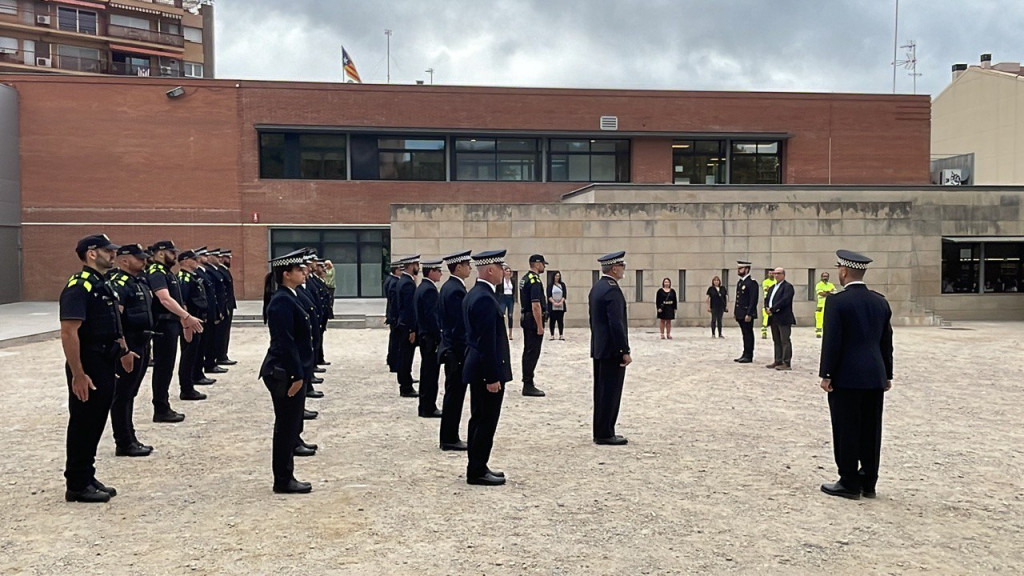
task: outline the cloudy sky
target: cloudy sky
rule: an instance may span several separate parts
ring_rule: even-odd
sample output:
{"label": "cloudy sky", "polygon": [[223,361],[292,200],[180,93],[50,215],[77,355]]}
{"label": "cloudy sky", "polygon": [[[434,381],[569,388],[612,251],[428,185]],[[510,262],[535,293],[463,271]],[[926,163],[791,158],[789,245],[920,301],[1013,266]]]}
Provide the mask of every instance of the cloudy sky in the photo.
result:
{"label": "cloudy sky", "polygon": [[[390,72],[392,83],[430,82],[427,68],[434,68],[433,83],[464,85],[716,90],[817,91],[891,93],[895,0],[216,0],[217,77],[278,80],[342,81],[340,47],[344,44],[365,83],[386,83],[388,67],[386,28],[391,30]],[[1020,31],[1024,29],[1024,2],[995,0],[900,0],[898,44],[917,43],[917,93],[936,95],[948,84],[953,62],[976,64],[981,53],[992,53],[994,62],[1024,60]],[[908,70],[898,68],[896,90],[905,94],[915,90]],[[898,59],[907,59],[906,49],[898,49]]]}

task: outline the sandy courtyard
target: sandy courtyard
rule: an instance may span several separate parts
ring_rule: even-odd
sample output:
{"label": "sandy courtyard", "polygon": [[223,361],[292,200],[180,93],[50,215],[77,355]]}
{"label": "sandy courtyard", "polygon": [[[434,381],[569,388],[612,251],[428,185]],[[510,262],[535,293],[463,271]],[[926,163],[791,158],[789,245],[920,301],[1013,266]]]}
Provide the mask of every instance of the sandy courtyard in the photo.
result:
{"label": "sandy courtyard", "polygon": [[[232,356],[241,363],[209,388],[204,402],[172,401],[188,418],[181,424],[153,424],[148,375],[136,403],[138,436],[157,450],[148,458],[116,458],[109,426],[99,449],[97,477],[120,493],[107,505],[68,504],[62,500],[66,395],[58,340],[0,350],[0,473],[0,574],[1019,574],[1024,572],[1024,361],[1021,323],[962,323],[953,328],[897,328],[895,389],[888,395],[878,499],[851,501],[826,497],[817,485],[835,479],[825,394],[817,387],[817,341],[807,326],[794,330],[794,371],[768,371],[770,343],[759,339],[755,364],[735,365],[740,346],[738,328],[729,325],[724,340],[710,339],[704,329],[677,329],[673,341],[660,341],[655,330],[633,330],[634,363],[628,371],[618,431],[630,439],[628,447],[595,446],[590,440],[591,371],[586,330],[569,330],[566,341],[545,341],[537,377],[548,398],[523,398],[515,382],[506,397],[491,465],[508,473],[509,484],[495,489],[466,485],[464,454],[438,451],[438,421],[416,418],[416,400],[402,399],[384,365],[385,330],[329,330],[326,398],[307,402],[321,417],[307,424],[305,438],[321,445],[317,457],[296,459],[296,476],[315,485],[311,495],[282,496],[271,493],[270,454],[272,411],[268,394],[255,375],[268,340],[263,327],[239,327],[233,335]],[[512,346],[517,378],[521,337]]]}

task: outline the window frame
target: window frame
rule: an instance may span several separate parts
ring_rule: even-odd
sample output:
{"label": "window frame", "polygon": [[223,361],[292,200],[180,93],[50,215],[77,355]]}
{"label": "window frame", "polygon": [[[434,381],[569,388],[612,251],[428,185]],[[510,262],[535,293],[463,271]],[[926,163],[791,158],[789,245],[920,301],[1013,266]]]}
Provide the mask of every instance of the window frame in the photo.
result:
{"label": "window frame", "polygon": [[[631,182],[631,164],[632,142],[630,138],[564,138],[552,137],[547,139],[547,182],[584,182],[627,183]],[[594,158],[613,158],[614,164],[614,179],[594,179]],[[572,159],[587,157],[587,178],[577,179],[572,176],[573,164]],[[622,143],[626,146],[624,150],[598,151],[593,150],[594,145],[600,143]],[[587,150],[555,150],[555,144],[562,143],[587,143]],[[556,157],[565,157],[564,170],[566,178],[556,178]]]}
{"label": "window frame", "polygon": [[[76,8],[57,6],[57,29],[63,31],[89,35],[98,36],[99,28],[99,22],[98,13],[94,11]],[[62,27],[61,12],[74,12],[75,29],[73,30]],[[93,27],[92,32],[82,30],[82,14],[91,14],[93,19]]]}
{"label": "window frame", "polygon": [[[728,183],[742,185],[780,185],[784,183],[784,140],[762,139],[737,139],[728,141]],[[737,159],[753,158],[754,182],[737,182],[735,177],[737,165]],[[760,174],[760,165],[763,159],[775,158],[776,164],[776,181],[772,182],[761,181]],[[738,146],[755,146],[753,153],[736,151]],[[772,152],[762,152],[760,147],[774,145],[776,149]]]}
{"label": "window frame", "polygon": [[[451,179],[455,181],[506,182],[540,182],[542,175],[542,144],[540,138],[532,137],[455,136],[452,138],[451,153]],[[531,156],[531,164],[532,178],[502,178],[503,155],[506,160],[510,160],[517,156]],[[465,178],[460,175],[460,168],[464,166],[459,162],[473,158],[489,161],[494,178],[471,177]],[[492,150],[459,150],[459,144],[467,141],[476,142],[493,142]],[[501,150],[502,143],[517,142],[528,141],[533,145],[533,150]],[[522,162],[518,164],[520,173],[528,163]],[[482,167],[487,162],[479,162]]]}

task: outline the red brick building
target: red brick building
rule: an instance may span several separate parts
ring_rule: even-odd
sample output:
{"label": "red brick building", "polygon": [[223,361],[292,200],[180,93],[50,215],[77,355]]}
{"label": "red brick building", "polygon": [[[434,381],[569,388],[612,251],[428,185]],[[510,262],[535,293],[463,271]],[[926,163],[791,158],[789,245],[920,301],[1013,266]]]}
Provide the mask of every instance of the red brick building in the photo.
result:
{"label": "red brick building", "polygon": [[[78,266],[72,247],[79,237],[101,230],[118,242],[150,242],[168,238],[185,247],[207,245],[233,248],[235,273],[243,299],[260,298],[268,255],[295,246],[314,245],[340,265],[339,296],[378,296],[382,264],[388,257],[390,204],[414,202],[545,203],[592,182],[782,185],[797,184],[927,185],[929,181],[930,100],[927,96],[892,95],[594,90],[293,83],[190,79],[14,76],[0,78],[17,92],[16,111],[0,107],[0,115],[15,113],[19,121],[21,231],[23,250],[22,299],[55,299],[66,276]],[[169,91],[180,85],[184,91],[173,98]]]}

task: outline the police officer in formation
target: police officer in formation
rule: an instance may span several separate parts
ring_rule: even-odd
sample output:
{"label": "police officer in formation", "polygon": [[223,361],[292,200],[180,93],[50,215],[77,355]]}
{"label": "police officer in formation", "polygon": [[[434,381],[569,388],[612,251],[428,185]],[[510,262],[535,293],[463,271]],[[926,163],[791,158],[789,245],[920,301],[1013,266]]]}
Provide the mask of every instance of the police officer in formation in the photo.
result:
{"label": "police officer in formation", "polygon": [[[209,269],[209,255],[207,247],[203,246],[193,250],[196,256],[197,266],[191,272],[202,281],[207,301],[207,313],[205,326],[208,331],[215,330],[224,319],[224,311],[226,306],[224,289]],[[204,371],[209,357],[212,366],[216,366],[212,335],[203,333],[200,338],[199,354],[193,368],[192,377],[192,385],[213,385],[217,379],[208,377]]]}
{"label": "police officer in formation", "polygon": [[[312,398],[322,398],[324,393],[314,388],[314,384],[319,384],[325,381],[315,375],[315,351],[321,344],[320,339],[322,334],[319,328],[323,312],[323,304],[319,293],[309,281],[310,267],[313,257],[310,249],[301,249],[302,260],[300,270],[303,275],[302,281],[296,288],[296,296],[302,303],[311,322],[314,354],[307,367],[310,375],[306,383],[305,396]],[[315,419],[318,415],[317,411],[304,410],[304,419]]]}
{"label": "police officer in formation", "polygon": [[893,374],[893,333],[891,323],[892,310],[883,295],[868,289],[863,279],[871,259],[855,252],[840,249],[837,254],[838,279],[845,290],[829,297],[825,310],[819,371],[822,389],[827,392],[832,426],[834,453],[840,479],[834,483],[821,485],[821,490],[829,495],[852,499],[875,498],[879,469],[884,393],[891,389]]}
{"label": "police officer in formation", "polygon": [[125,371],[131,373],[140,358],[128,349],[123,336],[116,292],[104,277],[113,266],[117,247],[105,234],[85,237],[77,243],[76,252],[84,267],[69,279],[60,297],[61,340],[66,361],[65,370],[69,392],[69,419],[66,444],[67,456],[64,475],[66,480],[65,500],[83,502],[107,502],[117,492],[96,479],[94,466],[97,447],[102,435],[115,392],[116,365],[120,362]]}
{"label": "police officer in formation", "polygon": [[593,360],[594,386],[593,442],[602,445],[624,445],[629,442],[625,437],[614,433],[619,410],[626,367],[631,363],[625,298],[618,283],[623,279],[626,264],[624,251],[608,254],[598,259],[602,274],[592,288],[589,297],[589,318],[591,333],[591,356]]}
{"label": "police officer in formation", "polygon": [[441,330],[438,320],[438,303],[439,297],[437,284],[442,278],[442,260],[423,260],[422,265],[423,279],[416,288],[414,295],[415,322],[418,346],[421,359],[418,416],[426,418],[439,418],[443,415],[436,405],[439,386],[440,365],[438,358],[438,348],[441,336]]}
{"label": "police officer in formation", "polygon": [[[318,303],[319,323],[314,327],[317,332],[315,355],[315,365],[325,364],[323,343],[329,320],[334,317],[332,292],[322,276],[324,265],[324,260],[309,248],[307,274],[305,286],[315,298]],[[314,373],[322,373],[327,370],[318,366],[314,366]]]}
{"label": "police officer in formation", "polygon": [[395,288],[397,309],[395,313],[396,317],[397,345],[396,371],[401,397],[419,397],[413,386],[412,369],[416,345],[417,330],[414,298],[416,289],[416,277],[420,271],[420,256],[416,255],[399,260],[402,267],[402,273]]}
{"label": "police officer in formation", "polygon": [[441,339],[438,351],[439,360],[444,364],[445,376],[445,386],[440,427],[440,449],[446,451],[465,451],[468,447],[467,443],[459,439],[459,427],[467,388],[463,378],[463,367],[466,351],[466,327],[463,311],[463,302],[467,296],[466,281],[471,273],[471,250],[446,255],[443,260],[449,271],[451,277],[441,286],[437,307],[437,315],[441,331]]}
{"label": "police officer in formation", "polygon": [[110,416],[115,445],[116,456],[140,457],[148,456],[154,448],[139,441],[133,423],[134,400],[137,395],[146,372],[150,356],[149,345],[153,334],[152,295],[144,271],[148,254],[140,244],[128,244],[117,249],[117,267],[111,271],[108,281],[117,294],[120,303],[121,321],[127,348],[137,356],[130,364],[132,370],[127,370],[122,363],[116,363],[116,382]]}
{"label": "police officer in formation", "polygon": [[524,346],[522,358],[523,384],[522,395],[542,398],[546,394],[535,386],[535,371],[540,355],[543,342],[545,323],[547,315],[547,301],[543,283],[540,276],[545,270],[547,263],[542,254],[535,254],[529,257],[530,270],[520,282],[521,323],[524,339]]}
{"label": "police officer in formation", "polygon": [[217,311],[214,323],[208,326],[210,333],[203,338],[203,371],[207,374],[218,374],[227,372],[226,367],[236,363],[228,358],[226,348],[230,333],[231,319],[235,305],[233,281],[228,269],[221,264],[221,248],[205,250],[203,266],[204,271],[209,278],[217,305]]}
{"label": "police officer in formation", "polygon": [[757,310],[761,300],[759,287],[757,281],[750,277],[751,261],[737,261],[737,273],[739,277],[735,294],[734,315],[741,331],[743,343],[743,353],[733,361],[740,363],[751,363],[753,359],[755,341],[753,327],[753,323],[757,318]]}
{"label": "police officer in formation", "polygon": [[[179,267],[178,281],[183,303],[187,312],[208,326],[209,322],[207,288],[203,279],[195,273],[198,266],[197,256],[193,250],[185,250],[177,255]],[[204,334],[184,329],[180,340],[181,350],[181,357],[178,369],[180,396],[181,400],[205,400],[207,395],[195,390],[195,373],[201,359],[202,342]]]}
{"label": "police officer in formation", "polygon": [[398,362],[397,315],[398,306],[397,301],[397,285],[401,275],[402,267],[398,261],[393,261],[389,267],[390,273],[383,282],[383,290],[386,301],[385,323],[389,329],[389,335],[386,362],[391,373],[397,373]]}

